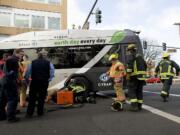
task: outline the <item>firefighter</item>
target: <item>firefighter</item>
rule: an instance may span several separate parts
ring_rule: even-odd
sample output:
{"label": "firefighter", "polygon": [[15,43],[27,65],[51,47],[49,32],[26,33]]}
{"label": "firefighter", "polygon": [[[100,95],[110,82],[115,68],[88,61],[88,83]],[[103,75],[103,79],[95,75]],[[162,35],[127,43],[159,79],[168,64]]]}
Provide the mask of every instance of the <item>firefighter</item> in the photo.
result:
{"label": "firefighter", "polygon": [[158,64],[155,70],[155,75],[157,76],[158,74],[163,84],[162,90],[161,93],[161,97],[162,97],[164,102],[166,102],[168,97],[169,97],[169,91],[172,84],[172,82],[174,75],[174,69],[173,71],[174,67],[176,70],[176,74],[178,77],[180,69],[179,65],[175,62],[171,60],[170,59],[170,55],[166,52],[164,52],[162,58],[162,59]]}
{"label": "firefighter", "polygon": [[141,55],[137,53],[137,50],[135,44],[129,44],[127,50],[127,75],[128,91],[128,95],[130,100],[131,106],[130,110],[133,111],[138,111],[142,109],[143,99],[143,85],[145,84],[146,74],[147,65],[144,59]]}
{"label": "firefighter", "polygon": [[112,65],[110,68],[110,69],[107,73],[113,80],[114,85],[114,89],[116,93],[116,97],[113,103],[112,104],[112,109],[117,110],[122,110],[122,104],[125,100],[125,96],[123,90],[123,78],[126,74],[125,68],[123,64],[118,60],[118,54],[112,54],[111,56],[110,54],[109,61],[111,61]]}

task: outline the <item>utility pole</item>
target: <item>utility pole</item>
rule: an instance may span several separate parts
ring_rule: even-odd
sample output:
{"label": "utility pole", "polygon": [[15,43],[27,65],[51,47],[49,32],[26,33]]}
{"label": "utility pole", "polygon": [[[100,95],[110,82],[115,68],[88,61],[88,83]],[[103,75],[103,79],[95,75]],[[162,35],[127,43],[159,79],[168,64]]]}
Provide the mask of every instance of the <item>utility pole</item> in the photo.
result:
{"label": "utility pole", "polygon": [[95,0],[95,1],[86,19],[82,27],[82,29],[86,29],[85,28],[89,22],[88,21],[91,15],[92,14],[95,7],[98,1],[99,0]]}

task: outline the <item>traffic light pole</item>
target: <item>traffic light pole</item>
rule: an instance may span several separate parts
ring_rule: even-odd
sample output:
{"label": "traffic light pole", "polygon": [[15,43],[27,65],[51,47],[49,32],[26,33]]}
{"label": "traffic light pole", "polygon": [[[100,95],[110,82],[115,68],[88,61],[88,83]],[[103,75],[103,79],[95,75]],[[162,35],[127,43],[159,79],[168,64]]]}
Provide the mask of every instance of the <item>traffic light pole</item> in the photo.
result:
{"label": "traffic light pole", "polygon": [[99,0],[95,0],[95,1],[92,8],[91,9],[82,27],[82,29],[85,29],[86,24],[87,24],[90,17],[98,1]]}
{"label": "traffic light pole", "polygon": [[[162,47],[162,45],[148,45],[146,46],[158,47]],[[166,46],[167,48],[174,49],[180,49],[180,47],[170,47]]]}

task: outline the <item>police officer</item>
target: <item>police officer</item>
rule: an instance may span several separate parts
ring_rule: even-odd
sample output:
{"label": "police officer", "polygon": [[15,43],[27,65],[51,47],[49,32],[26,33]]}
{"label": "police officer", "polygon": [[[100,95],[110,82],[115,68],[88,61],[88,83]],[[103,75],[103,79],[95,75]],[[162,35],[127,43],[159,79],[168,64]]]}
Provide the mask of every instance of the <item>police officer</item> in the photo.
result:
{"label": "police officer", "polygon": [[172,84],[172,80],[174,76],[174,69],[173,71],[174,67],[176,70],[176,74],[178,77],[180,70],[180,68],[177,63],[171,60],[170,59],[170,55],[166,52],[164,52],[162,58],[162,59],[158,64],[155,70],[156,77],[158,75],[159,75],[161,80],[163,84],[162,90],[161,93],[161,97],[162,97],[164,102],[166,102],[168,97],[169,97],[169,91]]}
{"label": "police officer", "polygon": [[127,50],[127,72],[128,90],[128,95],[130,99],[131,106],[130,110],[135,111],[141,110],[142,108],[143,98],[143,94],[142,89],[143,91],[143,86],[145,83],[146,73],[147,65],[144,59],[141,55],[137,53],[137,50],[135,44],[129,44]]}
{"label": "police officer", "polygon": [[[110,68],[111,69],[107,72],[109,76],[113,79],[114,89],[116,93],[116,98],[112,105],[112,109],[119,110],[123,109],[122,108],[122,102],[126,101],[125,100],[125,96],[123,90],[123,78],[126,74],[125,68],[123,64],[118,60],[118,54],[114,53],[115,54],[111,54],[109,58],[109,61],[111,61],[112,65]],[[119,109],[118,107],[119,105]]]}
{"label": "police officer", "polygon": [[47,95],[47,89],[49,84],[49,80],[50,82],[54,76],[54,68],[53,64],[52,64],[47,60],[46,59],[47,54],[46,52],[42,52],[38,54],[38,58],[37,59],[32,61],[32,62],[29,66],[26,72],[25,77],[28,82],[30,75],[32,79],[30,85],[29,98],[29,102],[26,115],[27,118],[31,118],[34,112],[35,107],[36,105],[36,101],[38,102],[37,107],[37,114],[38,116],[42,116],[44,113],[44,105],[45,99]]}

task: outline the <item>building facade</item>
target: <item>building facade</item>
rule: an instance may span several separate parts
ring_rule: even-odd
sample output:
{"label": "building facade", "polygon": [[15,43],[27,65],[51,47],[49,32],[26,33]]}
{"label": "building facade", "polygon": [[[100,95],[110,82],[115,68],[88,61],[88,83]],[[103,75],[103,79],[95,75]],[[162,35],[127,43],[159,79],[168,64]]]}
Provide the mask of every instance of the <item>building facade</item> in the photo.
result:
{"label": "building facade", "polygon": [[0,40],[3,38],[13,35],[31,31],[44,30],[52,30],[67,29],[67,0],[0,0]]}

